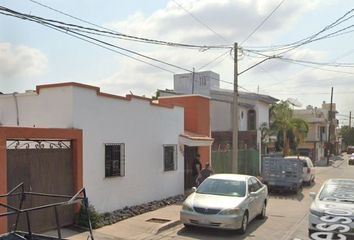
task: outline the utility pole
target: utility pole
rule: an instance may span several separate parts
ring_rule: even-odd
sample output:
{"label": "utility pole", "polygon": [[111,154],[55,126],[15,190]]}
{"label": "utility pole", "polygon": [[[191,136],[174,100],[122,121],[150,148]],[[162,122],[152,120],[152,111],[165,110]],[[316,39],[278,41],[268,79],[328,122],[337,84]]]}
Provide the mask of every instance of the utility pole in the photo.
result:
{"label": "utility pole", "polygon": [[349,130],[351,127],[351,112],[350,110],[349,117]]}
{"label": "utility pole", "polygon": [[333,102],[333,86],[331,89],[331,100],[330,105],[329,118],[328,116],[329,122],[329,126],[328,137],[328,141],[327,148],[328,146],[327,161],[327,167],[329,164],[329,160],[332,147],[331,146],[331,137],[332,121],[332,114],[333,108],[332,110]]}
{"label": "utility pole", "polygon": [[233,101],[232,122],[232,173],[238,173],[238,133],[239,127],[238,100],[238,64],[237,60],[238,44],[234,42],[234,82],[233,97]]}

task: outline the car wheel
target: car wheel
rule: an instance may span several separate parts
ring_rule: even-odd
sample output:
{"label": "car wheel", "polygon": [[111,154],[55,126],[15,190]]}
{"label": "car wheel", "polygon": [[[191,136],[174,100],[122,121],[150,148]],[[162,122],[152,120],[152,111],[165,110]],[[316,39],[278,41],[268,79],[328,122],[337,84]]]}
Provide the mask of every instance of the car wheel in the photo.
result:
{"label": "car wheel", "polygon": [[266,215],[266,204],[264,201],[261,212],[257,217],[259,219],[265,219]]}
{"label": "car wheel", "polygon": [[248,213],[246,212],[243,216],[241,228],[239,230],[240,233],[242,234],[246,233],[247,228],[248,224]]}

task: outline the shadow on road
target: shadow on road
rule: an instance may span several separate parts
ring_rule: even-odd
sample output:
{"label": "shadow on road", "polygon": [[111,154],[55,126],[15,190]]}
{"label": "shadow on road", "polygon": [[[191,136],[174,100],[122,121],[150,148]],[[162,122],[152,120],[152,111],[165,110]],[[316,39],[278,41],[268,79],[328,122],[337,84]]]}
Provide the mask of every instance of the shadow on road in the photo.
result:
{"label": "shadow on road", "polygon": [[179,236],[191,237],[195,239],[214,239],[218,238],[235,239],[245,239],[248,237],[253,237],[252,233],[258,229],[263,223],[267,221],[268,217],[264,218],[266,219],[261,220],[255,219],[250,222],[246,233],[242,235],[237,231],[235,230],[225,230],[208,228],[198,227],[189,227],[187,228],[185,227],[178,231],[177,234]]}
{"label": "shadow on road", "polygon": [[273,190],[270,192],[269,193],[269,198],[272,199],[285,199],[301,201],[304,197],[304,195],[301,188],[301,190],[298,191],[300,192],[295,193],[291,191],[279,191]]}

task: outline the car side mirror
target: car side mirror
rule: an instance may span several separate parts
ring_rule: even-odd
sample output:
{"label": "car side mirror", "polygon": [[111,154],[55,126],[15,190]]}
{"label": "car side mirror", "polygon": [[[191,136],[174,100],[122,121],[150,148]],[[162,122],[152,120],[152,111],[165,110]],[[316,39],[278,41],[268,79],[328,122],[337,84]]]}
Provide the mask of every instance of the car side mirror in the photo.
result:
{"label": "car side mirror", "polygon": [[193,193],[197,191],[197,188],[196,187],[192,187],[191,190],[192,194]]}
{"label": "car side mirror", "polygon": [[315,199],[316,195],[316,193],[314,192],[310,192],[309,195],[313,200]]}
{"label": "car side mirror", "polygon": [[250,191],[249,196],[253,197],[257,194],[255,192],[251,192]]}

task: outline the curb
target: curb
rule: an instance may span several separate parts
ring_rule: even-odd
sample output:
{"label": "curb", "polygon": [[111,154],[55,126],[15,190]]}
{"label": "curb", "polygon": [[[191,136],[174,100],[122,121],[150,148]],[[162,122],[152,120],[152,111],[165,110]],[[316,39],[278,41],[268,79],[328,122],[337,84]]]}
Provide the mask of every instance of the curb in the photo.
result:
{"label": "curb", "polygon": [[171,221],[165,224],[164,224],[158,228],[154,231],[154,234],[158,234],[162,232],[172,228],[182,223],[181,222],[180,220],[173,220],[175,221]]}

